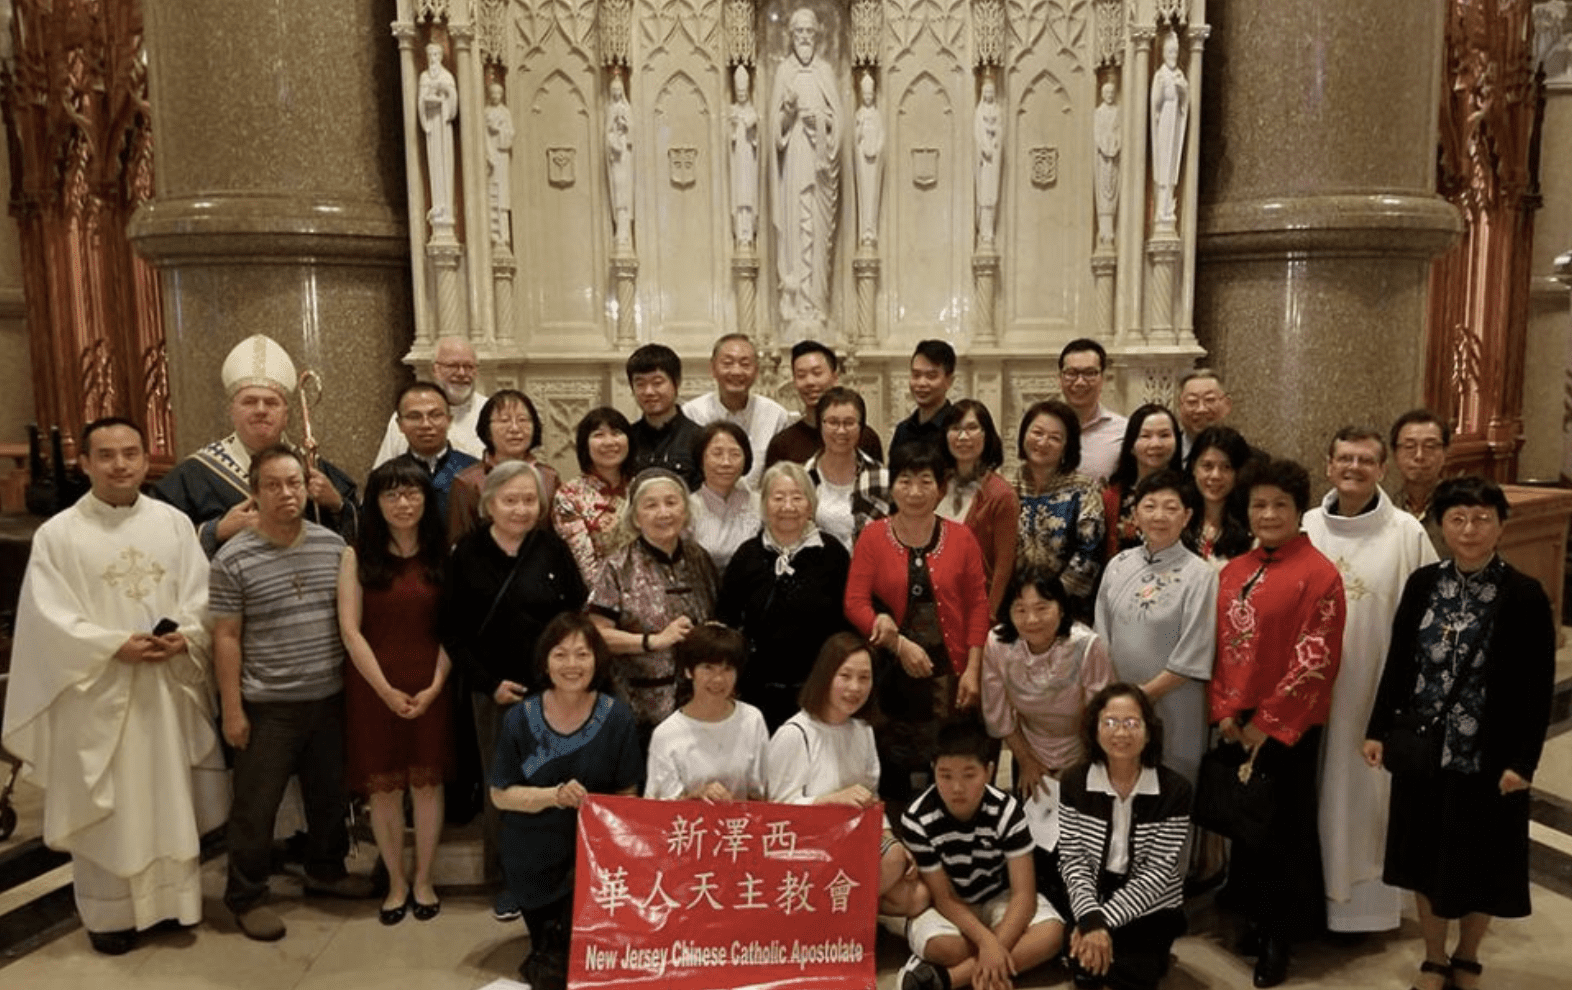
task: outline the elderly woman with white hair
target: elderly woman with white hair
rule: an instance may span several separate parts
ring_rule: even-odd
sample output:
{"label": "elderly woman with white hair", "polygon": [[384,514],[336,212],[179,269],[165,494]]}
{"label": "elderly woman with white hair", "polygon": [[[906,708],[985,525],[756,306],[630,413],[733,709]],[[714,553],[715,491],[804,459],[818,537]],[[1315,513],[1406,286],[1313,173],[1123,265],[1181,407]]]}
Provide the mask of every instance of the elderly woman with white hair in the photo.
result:
{"label": "elderly woman with white hair", "polygon": [[801,464],[783,460],[770,467],[761,478],[762,530],[737,548],[723,576],[716,610],[719,620],[745,633],[750,656],[740,675],[739,696],[761,709],[771,733],[798,711],[799,695],[822,645],[834,633],[850,629],[842,605],[851,556],[838,539],[824,537],[814,522],[819,504],[815,487]]}
{"label": "elderly woman with white hair", "polygon": [[677,677],[671,650],[696,626],[713,618],[719,578],[710,555],[684,534],[689,524],[689,490],[681,478],[665,468],[646,468],[629,485],[627,503],[617,526],[621,545],[607,557],[591,588],[588,609],[613,655],[612,680],[635,714],[642,743],[647,747],[653,728],[676,709]]}
{"label": "elderly woman with white hair", "polygon": [[[466,534],[454,547],[447,564],[439,613],[440,639],[471,698],[476,740],[485,781],[491,779],[491,763],[503,715],[530,690],[545,687],[537,683],[533,660],[537,640],[548,623],[561,612],[581,610],[588,594],[571,549],[551,528],[536,526],[544,510],[541,475],[531,463],[503,460],[483,478],[480,503],[482,525]],[[497,828],[496,810],[488,803],[485,809],[488,846],[493,846]]]}

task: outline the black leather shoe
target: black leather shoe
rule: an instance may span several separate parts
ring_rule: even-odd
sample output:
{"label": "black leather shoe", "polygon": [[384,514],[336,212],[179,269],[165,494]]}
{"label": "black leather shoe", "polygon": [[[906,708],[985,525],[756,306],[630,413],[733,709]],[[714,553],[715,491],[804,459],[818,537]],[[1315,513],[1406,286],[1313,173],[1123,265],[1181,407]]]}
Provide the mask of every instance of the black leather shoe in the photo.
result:
{"label": "black leather shoe", "polygon": [[105,932],[88,932],[91,946],[96,951],[102,954],[113,956],[123,955],[135,948],[136,942],[136,933],[134,929]]}
{"label": "black leather shoe", "polygon": [[442,902],[438,901],[428,904],[413,899],[411,894],[412,906],[412,912],[415,918],[420,921],[428,921],[434,919],[440,912]]}
{"label": "black leather shoe", "polygon": [[1253,983],[1255,987],[1262,988],[1274,987],[1284,982],[1287,976],[1290,955],[1288,944],[1285,940],[1268,936],[1263,938],[1260,954],[1254,970]]}
{"label": "black leather shoe", "polygon": [[1238,955],[1248,957],[1255,957],[1261,954],[1263,937],[1259,928],[1256,924],[1252,923],[1247,925],[1239,937],[1235,947]]}
{"label": "black leather shoe", "polygon": [[[379,910],[379,922],[385,926],[394,926],[403,920],[407,912],[413,903],[413,894],[410,890],[402,903],[395,907],[389,908],[384,907]],[[417,905],[416,911],[420,910]]]}

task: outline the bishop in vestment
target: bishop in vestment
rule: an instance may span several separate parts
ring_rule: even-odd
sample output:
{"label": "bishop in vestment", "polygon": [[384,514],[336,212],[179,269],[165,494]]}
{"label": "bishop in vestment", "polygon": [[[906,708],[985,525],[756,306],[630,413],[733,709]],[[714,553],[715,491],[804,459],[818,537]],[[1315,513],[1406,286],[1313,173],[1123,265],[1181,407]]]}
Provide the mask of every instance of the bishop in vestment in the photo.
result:
{"label": "bishop in vestment", "polygon": [[[176,466],[153,488],[153,494],[183,511],[197,527],[202,548],[210,559],[232,535],[257,523],[257,510],[247,478],[252,454],[283,441],[289,413],[288,401],[298,382],[294,363],[278,343],[259,333],[238,343],[226,358],[221,371],[235,432],[203,447]],[[338,532],[347,541],[353,542],[358,523],[358,502],[355,483],[337,467],[320,458],[309,478],[306,518]]]}
{"label": "bishop in vestment", "polygon": [[137,932],[168,920],[190,926],[201,920],[200,837],[225,819],[228,805],[227,779],[213,721],[209,640],[204,628],[209,568],[190,521],[176,509],[139,494],[148,466],[142,429],[128,421],[112,417],[88,425],[83,434],[81,466],[92,481],[92,491],[37,530],[21,594],[4,722],[4,745],[44,789],[44,838],[49,847],[72,854],[76,906],[96,950],[120,954],[134,947]]}

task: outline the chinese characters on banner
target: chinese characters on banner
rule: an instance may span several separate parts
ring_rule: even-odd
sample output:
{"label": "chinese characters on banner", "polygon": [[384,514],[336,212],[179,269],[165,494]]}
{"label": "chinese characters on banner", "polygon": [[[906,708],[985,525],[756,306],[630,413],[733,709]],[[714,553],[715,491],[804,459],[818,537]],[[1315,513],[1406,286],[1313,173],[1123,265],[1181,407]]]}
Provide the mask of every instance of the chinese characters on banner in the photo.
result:
{"label": "chinese characters on banner", "polygon": [[626,797],[590,796],[580,808],[569,985],[574,988],[659,988],[663,990],[737,990],[774,985],[825,990],[874,990],[874,952],[881,811],[843,806],[798,806],[758,802],[715,804],[697,801],[657,801]]}

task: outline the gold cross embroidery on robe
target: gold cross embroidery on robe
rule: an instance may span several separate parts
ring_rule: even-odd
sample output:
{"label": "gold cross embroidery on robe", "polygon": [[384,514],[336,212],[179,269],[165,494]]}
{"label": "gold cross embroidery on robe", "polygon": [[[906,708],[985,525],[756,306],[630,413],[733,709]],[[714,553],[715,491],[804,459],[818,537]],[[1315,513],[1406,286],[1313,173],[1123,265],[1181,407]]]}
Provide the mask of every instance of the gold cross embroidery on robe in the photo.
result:
{"label": "gold cross embroidery on robe", "polygon": [[127,547],[119,555],[119,559],[124,561],[124,567],[119,567],[113,562],[105,568],[101,578],[111,587],[116,589],[123,584],[126,597],[138,601],[146,597],[167,573],[160,563],[148,557],[135,548]]}

